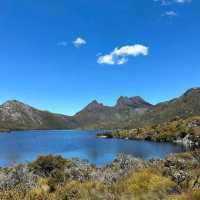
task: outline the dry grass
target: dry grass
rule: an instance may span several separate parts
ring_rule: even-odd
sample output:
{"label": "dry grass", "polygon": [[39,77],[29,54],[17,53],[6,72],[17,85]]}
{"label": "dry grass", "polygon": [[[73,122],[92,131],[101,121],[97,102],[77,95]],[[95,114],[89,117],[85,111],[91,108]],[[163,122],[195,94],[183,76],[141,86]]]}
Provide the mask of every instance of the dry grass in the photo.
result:
{"label": "dry grass", "polygon": [[135,200],[150,200],[148,199],[154,200],[161,199],[165,197],[175,186],[175,183],[173,182],[169,179],[163,176],[151,169],[145,169],[134,173],[132,173],[122,179],[114,185],[113,190],[114,193],[117,198],[117,199],[134,197]]}
{"label": "dry grass", "polygon": [[[117,179],[108,184],[99,180],[89,179],[84,179],[80,181],[79,179],[68,178],[64,179],[59,176],[63,174],[65,176],[66,171],[64,169],[69,167],[73,167],[72,163],[66,162],[59,157],[41,157],[30,166],[30,172],[25,165],[23,166],[7,170],[2,170],[1,173],[5,175],[0,179],[1,183],[5,182],[5,185],[10,187],[0,187],[0,200],[200,200],[200,189],[199,191],[200,183],[200,170],[198,162],[193,162],[197,164],[192,165],[189,161],[194,160],[194,156],[198,161],[198,151],[194,153],[175,154],[173,158],[176,160],[184,159],[188,163],[189,168],[186,168],[186,172],[189,173],[191,178],[187,187],[182,188],[170,179],[167,174],[163,173],[161,166],[157,166],[162,162],[157,161],[154,165],[148,165],[142,169],[126,172],[126,175],[122,175]],[[35,177],[34,184],[30,184],[32,179],[31,177]],[[37,178],[33,175],[31,170],[35,171]],[[173,165],[172,171],[176,169],[176,165]],[[178,191],[183,192],[180,194],[174,194]],[[8,178],[7,177],[8,174],[13,175]],[[57,172],[62,172],[61,174],[57,174]],[[48,173],[46,173],[46,169],[48,169]],[[180,171],[178,167],[177,172]],[[37,175],[41,173],[41,176]],[[181,190],[176,190],[178,188]]]}
{"label": "dry grass", "polygon": [[200,200],[200,190],[192,190],[194,191],[189,191],[181,194],[179,195],[170,196],[168,199],[169,200]]}

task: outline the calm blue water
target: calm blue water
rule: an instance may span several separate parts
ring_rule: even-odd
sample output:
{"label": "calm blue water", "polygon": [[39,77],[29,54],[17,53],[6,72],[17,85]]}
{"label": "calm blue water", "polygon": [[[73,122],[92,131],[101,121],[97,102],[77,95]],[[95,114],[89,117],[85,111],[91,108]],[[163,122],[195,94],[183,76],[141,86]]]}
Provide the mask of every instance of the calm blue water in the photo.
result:
{"label": "calm blue water", "polygon": [[115,139],[100,139],[96,138],[96,133],[93,131],[88,131],[69,130],[65,131],[21,131],[9,133],[0,133],[0,166],[9,166],[18,163],[24,163],[29,162],[35,159],[40,155],[46,155],[50,154],[57,155],[61,155],[66,158],[75,158],[88,159],[91,163],[99,165],[104,165],[110,163],[115,158],[117,154],[122,153],[132,154],[132,155],[146,159],[157,158],[162,158],[170,153],[175,152],[180,152],[185,150],[182,146],[178,146],[173,144],[165,143],[159,143],[144,141],[135,141]]}

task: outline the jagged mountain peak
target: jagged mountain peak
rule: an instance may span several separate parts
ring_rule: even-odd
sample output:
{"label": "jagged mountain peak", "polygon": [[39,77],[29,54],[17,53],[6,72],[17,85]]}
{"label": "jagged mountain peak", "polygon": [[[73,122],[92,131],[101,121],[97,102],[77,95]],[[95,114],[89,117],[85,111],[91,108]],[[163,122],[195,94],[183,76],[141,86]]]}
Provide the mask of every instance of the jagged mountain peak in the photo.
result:
{"label": "jagged mountain peak", "polygon": [[138,127],[151,124],[161,123],[172,119],[177,116],[182,117],[200,115],[200,87],[196,88],[191,88],[179,97],[156,105],[152,105],[139,96],[128,97],[126,96],[121,96],[117,101],[116,106],[107,106],[95,100],[88,104],[85,108],[75,115],[71,117],[56,114],[40,110],[16,100],[10,100],[1,105],[0,106],[0,128],[17,129],[48,129],[71,128],[107,128]]}
{"label": "jagged mountain peak", "polygon": [[147,108],[153,106],[150,103],[146,102],[143,98],[139,96],[129,97],[125,96],[121,96],[117,101],[117,103],[115,107],[120,108],[128,107],[137,108]]}
{"label": "jagged mountain peak", "polygon": [[90,110],[101,108],[106,107],[101,103],[100,103],[96,100],[94,100],[86,106],[85,109]]}
{"label": "jagged mountain peak", "polygon": [[99,104],[97,105],[102,104],[100,103],[96,100],[94,100],[89,104],[93,105],[91,104],[95,105]]}

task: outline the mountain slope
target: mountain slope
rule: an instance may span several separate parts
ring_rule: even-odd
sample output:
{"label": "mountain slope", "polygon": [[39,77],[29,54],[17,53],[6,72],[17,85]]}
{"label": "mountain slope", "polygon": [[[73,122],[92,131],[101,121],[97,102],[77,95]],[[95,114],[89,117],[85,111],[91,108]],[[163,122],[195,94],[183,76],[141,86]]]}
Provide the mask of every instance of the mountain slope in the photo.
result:
{"label": "mountain slope", "polygon": [[186,117],[200,115],[200,88],[192,88],[187,91],[181,96],[172,100],[166,102],[160,103],[156,105],[151,109],[144,113],[140,120],[141,124],[139,125],[155,124],[165,122],[177,117],[185,118]]}
{"label": "mountain slope", "polygon": [[30,106],[15,100],[11,101],[8,101],[1,105],[0,108],[0,127],[3,129],[9,129],[13,130],[20,129],[18,130],[29,129],[58,129],[69,128],[71,127],[73,123],[73,119],[67,116],[56,114],[51,113],[46,111],[42,111],[34,108]]}
{"label": "mountain slope", "polygon": [[115,128],[133,128],[162,123],[173,119],[177,117],[185,118],[187,117],[200,115],[200,88],[192,88],[179,97],[166,102],[160,103],[154,106],[144,100],[140,97],[119,97],[115,106],[106,106],[94,100],[83,109],[75,115],[71,117],[63,115],[51,113],[47,111],[42,111],[17,101],[8,101],[0,106],[0,129],[10,129],[14,130],[19,129],[63,129],[82,128],[87,129],[102,128],[106,129]]}
{"label": "mountain slope", "polygon": [[178,117],[183,118],[200,115],[200,88],[191,88],[185,92],[182,96],[176,98],[169,101],[160,103],[154,106],[145,101],[140,97],[120,97],[117,101],[116,105],[113,107],[104,106],[103,104],[100,104],[95,100],[84,109],[76,115],[74,117],[77,121],[80,127],[89,128],[134,128],[166,122]]}
{"label": "mountain slope", "polygon": [[146,102],[140,97],[130,97],[132,98],[124,97],[120,97],[117,102],[115,106],[111,107],[112,106],[106,106],[100,103],[99,103],[95,100],[93,101],[89,104],[82,110],[74,116],[74,118],[77,122],[81,128],[119,128],[125,126],[125,125],[129,119],[133,118],[137,118],[142,114],[148,109],[152,107],[152,105]]}

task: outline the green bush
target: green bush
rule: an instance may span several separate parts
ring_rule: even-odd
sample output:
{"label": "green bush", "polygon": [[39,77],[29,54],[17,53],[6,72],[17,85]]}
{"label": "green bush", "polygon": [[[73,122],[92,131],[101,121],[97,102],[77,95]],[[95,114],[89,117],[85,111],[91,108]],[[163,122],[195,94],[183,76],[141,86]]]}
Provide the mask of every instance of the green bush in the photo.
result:
{"label": "green bush", "polygon": [[60,156],[55,156],[50,155],[46,156],[41,156],[35,161],[30,164],[29,165],[30,170],[34,172],[34,174],[44,177],[48,178],[48,185],[50,189],[51,192],[55,191],[57,186],[60,184],[65,182],[65,181],[68,177],[65,173],[65,168],[67,168],[71,166],[72,162],[67,160],[66,160]]}
{"label": "green bush", "polygon": [[66,160],[60,156],[55,156],[49,155],[47,156],[41,156],[36,160],[30,164],[29,163],[29,168],[36,174],[40,176],[51,177],[49,176],[54,176],[57,172],[62,171],[64,171],[65,166],[71,162]]}

